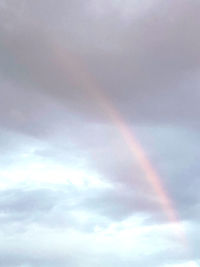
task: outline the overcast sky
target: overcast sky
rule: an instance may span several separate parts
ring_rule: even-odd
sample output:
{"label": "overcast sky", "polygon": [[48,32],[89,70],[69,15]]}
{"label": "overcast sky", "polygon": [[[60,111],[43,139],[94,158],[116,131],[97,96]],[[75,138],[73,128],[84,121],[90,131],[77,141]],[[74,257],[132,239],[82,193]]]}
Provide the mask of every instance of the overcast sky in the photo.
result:
{"label": "overcast sky", "polygon": [[[198,267],[200,263],[200,176],[200,121],[200,72],[200,0],[19,0],[0,0],[0,221],[0,266],[5,267],[157,267]],[[153,169],[159,182],[163,189],[162,193],[149,181],[148,172],[149,167]],[[172,213],[177,216],[177,220],[170,220],[166,205],[162,205],[163,194],[171,204]],[[135,143],[139,146],[146,159],[145,163],[137,149]]]}

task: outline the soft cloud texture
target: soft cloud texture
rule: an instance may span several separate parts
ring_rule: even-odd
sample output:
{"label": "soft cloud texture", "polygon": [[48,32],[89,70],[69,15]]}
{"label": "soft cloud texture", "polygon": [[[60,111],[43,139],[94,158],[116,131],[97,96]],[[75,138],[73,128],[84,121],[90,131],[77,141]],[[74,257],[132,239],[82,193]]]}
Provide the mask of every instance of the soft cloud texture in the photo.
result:
{"label": "soft cloud texture", "polygon": [[[200,4],[198,0],[171,0],[167,1],[153,0],[132,1],[68,0],[29,1],[1,0],[0,5],[0,166],[0,234],[2,242],[0,246],[0,266],[30,267],[35,266],[58,266],[79,267],[115,266],[196,267],[199,263],[199,211],[200,199],[198,189],[200,184],[199,177],[200,142],[199,133],[199,87],[200,47],[199,27],[200,23]],[[145,175],[138,162],[137,155],[133,155],[115,123],[110,118],[104,102],[108,103],[121,114],[130,132],[136,135],[153,167],[159,174],[161,181],[179,216],[179,222],[169,222],[165,211],[161,209],[159,197],[145,179]],[[183,229],[187,245],[182,244],[177,233]]]}

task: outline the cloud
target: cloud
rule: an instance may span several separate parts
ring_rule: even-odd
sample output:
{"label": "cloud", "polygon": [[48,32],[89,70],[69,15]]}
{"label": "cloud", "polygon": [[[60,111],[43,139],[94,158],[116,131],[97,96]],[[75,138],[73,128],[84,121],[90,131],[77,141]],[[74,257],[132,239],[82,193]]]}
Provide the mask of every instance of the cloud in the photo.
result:
{"label": "cloud", "polygon": [[[1,226],[0,235],[5,244],[0,249],[0,265],[5,266],[118,266],[174,266],[198,260],[198,248],[199,198],[198,190],[199,156],[199,57],[200,53],[199,22],[200,5],[198,0],[170,0],[165,3],[161,0],[123,1],[82,1],[78,0],[42,1],[9,1],[0,2],[0,80],[1,84],[0,101],[0,210]],[[146,180],[135,155],[129,149],[114,122],[109,119],[108,109],[105,103],[109,103],[109,110],[116,109],[126,121],[129,131],[136,135],[153,167],[159,175],[160,179],[180,218],[180,225],[168,222],[159,204],[160,200]],[[189,255],[183,251],[183,245],[177,240],[175,232],[182,224],[195,255]]]}
{"label": "cloud", "polygon": [[[199,66],[199,60],[198,15],[199,5],[197,1],[170,1],[163,6],[158,0],[145,14],[135,18],[134,14],[129,14],[129,22],[124,19],[123,7],[120,13],[121,3],[117,3],[115,7],[111,2],[105,3],[98,7],[98,0],[96,10],[88,0],[84,5],[77,1],[62,1],[59,6],[53,1],[47,5],[45,2],[32,4],[24,2],[20,9],[16,9],[9,1],[3,10],[4,14],[1,25],[1,37],[2,41],[1,52],[2,57],[1,66],[3,77],[18,84],[18,87],[28,88],[28,94],[24,92],[21,102],[31,108],[30,103],[37,111],[37,96],[33,91],[38,91],[45,94],[46,102],[50,101],[46,96],[53,96],[74,112],[78,112],[87,117],[100,116],[99,111],[102,107],[97,104],[93,94],[87,92],[88,83],[94,87],[94,82],[87,81],[88,71],[98,85],[101,92],[109,95],[111,100],[122,112],[125,116],[137,122],[156,120],[166,122],[190,122],[199,116],[198,109],[198,88],[199,80],[197,75]],[[50,28],[45,18],[47,13],[52,19]],[[134,6],[128,0],[124,6],[134,10]],[[9,27],[7,18],[11,19]],[[101,10],[101,18],[97,13]],[[109,5],[110,12],[106,12]],[[62,54],[58,57],[58,50]],[[16,104],[16,111],[20,104]],[[20,11],[24,15],[19,15]]]}
{"label": "cloud", "polygon": [[[38,225],[33,224],[28,226],[25,232],[6,233],[6,237],[1,231],[1,236],[5,240],[4,245],[1,250],[0,260],[7,266],[20,266],[24,263],[33,267],[36,263],[39,266],[60,266],[58,264],[74,266],[83,264],[89,266],[98,266],[100,263],[111,266],[115,263],[119,265],[131,266],[131,264],[138,264],[138,266],[145,266],[149,260],[156,266],[162,263],[167,263],[173,261],[183,260],[186,258],[182,252],[182,248],[176,244],[170,238],[173,227],[167,225],[165,226],[142,227],[136,223],[136,217],[131,220],[122,222],[124,224],[113,224],[104,231],[99,231],[92,233],[80,232],[76,230],[66,229],[51,229]],[[12,253],[12,257],[8,257],[8,252]],[[157,232],[157,237],[152,240],[153,235],[154,237]],[[159,249],[154,245],[159,243]],[[140,257],[142,252],[145,257]],[[170,245],[171,249],[166,248]],[[126,239],[129,235],[130,239]]]}

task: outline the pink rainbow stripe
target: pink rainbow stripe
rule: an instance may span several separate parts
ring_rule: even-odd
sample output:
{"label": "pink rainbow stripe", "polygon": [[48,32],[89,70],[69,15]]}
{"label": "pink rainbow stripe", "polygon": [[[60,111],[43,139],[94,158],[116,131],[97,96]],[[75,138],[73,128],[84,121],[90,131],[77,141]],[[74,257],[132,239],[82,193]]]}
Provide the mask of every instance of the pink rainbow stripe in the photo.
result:
{"label": "pink rainbow stripe", "polygon": [[146,155],[142,147],[139,143],[136,137],[125,121],[115,107],[109,100],[109,99],[98,85],[94,79],[90,74],[86,67],[81,59],[59,46],[55,46],[56,57],[58,65],[61,66],[61,70],[64,70],[64,73],[69,74],[74,84],[81,86],[86,93],[94,98],[113,123],[116,126],[128,147],[132,154],[134,158],[136,157],[140,167],[144,173],[144,178],[148,183],[156,194],[159,200],[159,204],[166,215],[169,221],[174,223],[178,223],[178,228],[176,228],[176,233],[182,243],[187,247],[186,237],[185,232],[181,224],[176,210],[162,183],[161,179],[157,173],[157,172]]}

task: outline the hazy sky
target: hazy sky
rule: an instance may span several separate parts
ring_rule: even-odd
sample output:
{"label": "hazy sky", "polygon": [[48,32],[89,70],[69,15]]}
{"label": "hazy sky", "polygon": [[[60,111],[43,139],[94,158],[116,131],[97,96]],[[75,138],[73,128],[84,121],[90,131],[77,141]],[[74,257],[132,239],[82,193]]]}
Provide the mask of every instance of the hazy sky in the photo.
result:
{"label": "hazy sky", "polygon": [[[197,267],[200,262],[200,176],[200,122],[200,86],[200,0],[194,0],[19,0],[0,0],[0,203],[0,266],[5,267],[146,267]],[[162,203],[162,196],[148,180],[148,173],[142,165],[142,160],[134,146],[130,149],[133,140],[139,143],[147,158],[147,162],[158,175],[159,182],[164,188],[162,192],[173,207],[173,213],[177,214],[177,221],[169,220],[166,207]]]}

